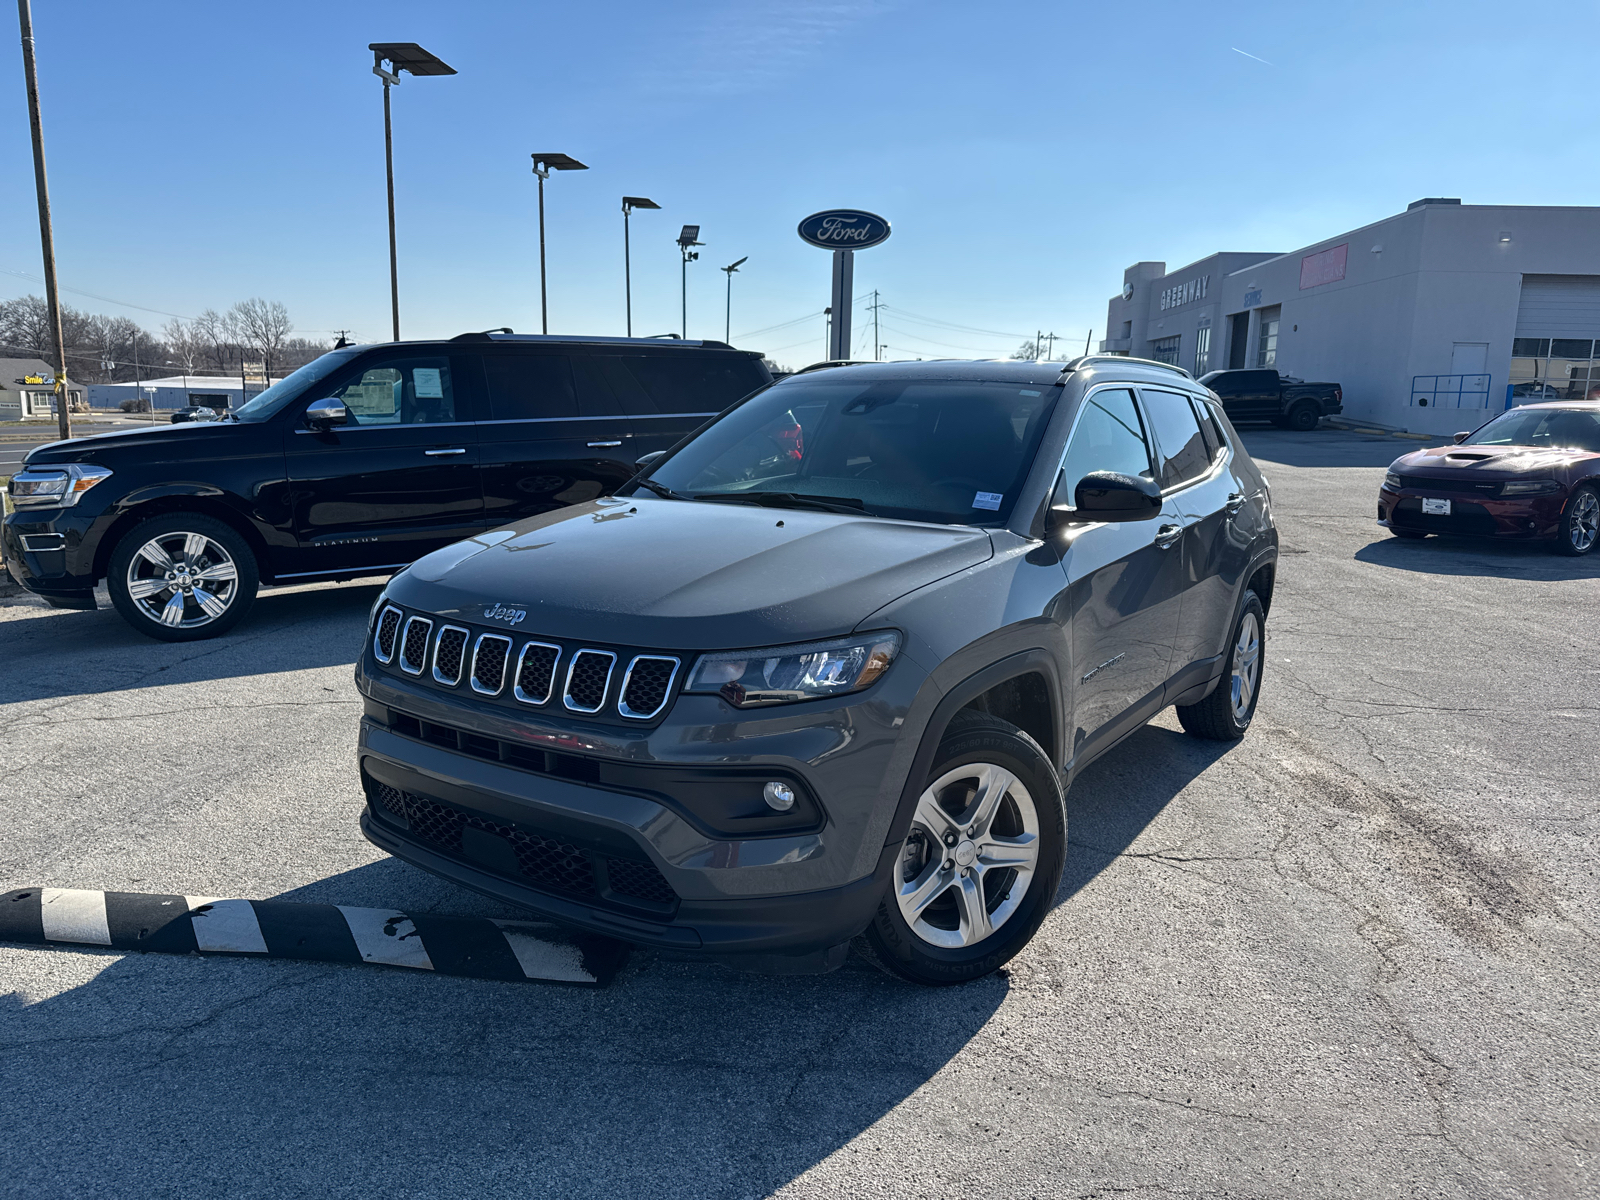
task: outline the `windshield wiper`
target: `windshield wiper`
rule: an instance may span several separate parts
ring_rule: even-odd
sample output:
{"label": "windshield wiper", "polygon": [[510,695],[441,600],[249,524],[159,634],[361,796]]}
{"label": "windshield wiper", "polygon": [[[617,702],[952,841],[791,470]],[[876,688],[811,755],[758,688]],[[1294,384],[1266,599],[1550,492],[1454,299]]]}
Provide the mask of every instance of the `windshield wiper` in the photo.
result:
{"label": "windshield wiper", "polygon": [[690,500],[695,498],[680,494],[648,478],[642,478],[635,481],[639,485],[664,498],[679,500]]}
{"label": "windshield wiper", "polygon": [[717,502],[749,503],[760,506],[780,508],[804,508],[850,515],[876,516],[861,500],[851,497],[826,497],[774,491],[697,494],[693,499]]}

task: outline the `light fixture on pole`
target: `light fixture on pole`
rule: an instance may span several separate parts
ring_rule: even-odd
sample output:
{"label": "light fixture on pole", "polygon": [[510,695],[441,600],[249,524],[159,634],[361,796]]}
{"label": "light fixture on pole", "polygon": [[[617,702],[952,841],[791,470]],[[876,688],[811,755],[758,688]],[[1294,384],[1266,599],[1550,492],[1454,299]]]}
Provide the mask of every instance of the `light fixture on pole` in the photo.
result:
{"label": "light fixture on pole", "polygon": [[394,186],[392,148],[391,87],[400,83],[400,72],[405,71],[417,76],[454,75],[456,71],[416,43],[371,43],[368,48],[374,52],[373,73],[383,80],[383,90],[392,316],[394,341],[400,340]]}
{"label": "light fixture on pole", "polygon": [[727,266],[720,268],[727,274],[727,297],[725,319],[725,340],[731,344],[731,277],[748,258],[746,256]]}
{"label": "light fixture on pole", "polygon": [[681,283],[682,299],[682,328],[681,337],[687,340],[687,312],[686,269],[689,262],[698,260],[699,255],[691,249],[705,244],[698,240],[700,229],[699,225],[684,225],[677,240],[682,256]]}
{"label": "light fixture on pole", "polygon": [[634,209],[651,209],[658,210],[661,206],[648,198],[623,196],[622,201],[622,209],[624,217],[625,247],[625,295],[627,336],[631,337],[631,253],[629,239],[629,216]]}
{"label": "light fixture on pole", "polygon": [[588,170],[586,165],[567,155],[558,153],[535,153],[531,156],[533,160],[533,172],[538,179],[539,238],[540,254],[541,333],[548,334],[546,279],[544,189],[544,183],[550,171],[579,170]]}

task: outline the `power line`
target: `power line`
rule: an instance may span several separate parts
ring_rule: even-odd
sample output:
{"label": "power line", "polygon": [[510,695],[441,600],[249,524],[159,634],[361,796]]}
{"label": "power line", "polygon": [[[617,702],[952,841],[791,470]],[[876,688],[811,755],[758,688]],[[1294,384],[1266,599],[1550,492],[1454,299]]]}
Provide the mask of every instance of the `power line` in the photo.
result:
{"label": "power line", "polygon": [[1029,336],[1025,333],[992,330],[967,326],[934,318],[928,318],[896,306],[884,305],[885,310],[919,323],[943,327],[961,332],[1000,337],[1025,339]]}
{"label": "power line", "polygon": [[771,326],[735,336],[735,341],[740,341],[789,327],[824,315],[823,310],[816,310],[794,319]]}

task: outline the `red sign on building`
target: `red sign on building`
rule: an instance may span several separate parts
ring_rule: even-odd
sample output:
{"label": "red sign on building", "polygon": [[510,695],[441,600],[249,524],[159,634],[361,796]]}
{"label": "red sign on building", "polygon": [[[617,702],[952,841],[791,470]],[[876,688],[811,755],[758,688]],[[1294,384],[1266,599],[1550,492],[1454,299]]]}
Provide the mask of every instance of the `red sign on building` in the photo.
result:
{"label": "red sign on building", "polygon": [[1344,279],[1348,254],[1348,242],[1307,256],[1302,257],[1299,288],[1303,290]]}

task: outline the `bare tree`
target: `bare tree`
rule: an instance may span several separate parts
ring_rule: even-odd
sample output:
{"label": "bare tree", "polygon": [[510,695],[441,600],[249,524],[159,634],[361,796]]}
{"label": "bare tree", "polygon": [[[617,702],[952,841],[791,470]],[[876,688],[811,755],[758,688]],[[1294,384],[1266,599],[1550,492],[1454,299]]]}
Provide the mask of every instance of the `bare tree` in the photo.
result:
{"label": "bare tree", "polygon": [[266,375],[270,379],[273,360],[279,358],[285,342],[293,327],[286,307],[280,302],[253,298],[235,304],[229,312],[229,317],[234,323],[242,343],[251,347],[261,354]]}
{"label": "bare tree", "polygon": [[47,307],[43,298],[31,295],[0,303],[0,341],[9,349],[36,357],[43,357],[52,350],[53,341]]}
{"label": "bare tree", "polygon": [[231,370],[235,356],[232,332],[228,320],[209,307],[202,311],[191,324],[191,329],[204,347],[203,359],[221,374]]}
{"label": "bare tree", "polygon": [[174,318],[161,328],[168,355],[187,374],[194,374],[198,365],[204,360],[208,349],[207,342],[195,325]]}
{"label": "bare tree", "polygon": [[1034,340],[1030,339],[1023,342],[1017,351],[1009,356],[1012,360],[1038,361],[1041,357],[1040,348]]}

